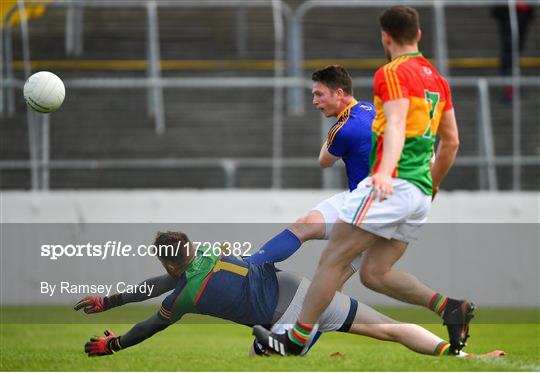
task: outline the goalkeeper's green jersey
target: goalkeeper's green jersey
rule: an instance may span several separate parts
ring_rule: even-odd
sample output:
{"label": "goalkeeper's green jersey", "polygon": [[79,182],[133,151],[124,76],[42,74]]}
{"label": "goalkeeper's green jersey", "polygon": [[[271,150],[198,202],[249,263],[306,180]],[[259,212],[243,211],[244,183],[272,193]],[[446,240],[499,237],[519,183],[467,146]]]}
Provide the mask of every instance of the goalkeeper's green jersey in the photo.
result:
{"label": "goalkeeper's green jersey", "polygon": [[278,299],[278,285],[274,264],[251,264],[238,257],[232,256],[217,255],[211,250],[199,250],[196,257],[179,279],[175,290],[163,302],[159,312],[160,317],[171,322],[177,321],[185,314],[192,313],[208,315],[217,317],[245,325],[270,324]]}

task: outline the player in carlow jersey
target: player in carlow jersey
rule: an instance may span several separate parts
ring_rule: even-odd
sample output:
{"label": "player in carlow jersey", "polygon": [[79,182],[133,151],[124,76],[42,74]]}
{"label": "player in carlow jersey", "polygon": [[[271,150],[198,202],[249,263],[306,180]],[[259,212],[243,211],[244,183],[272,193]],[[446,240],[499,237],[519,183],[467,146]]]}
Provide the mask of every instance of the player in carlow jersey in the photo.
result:
{"label": "player in carlow jersey", "polygon": [[[313,85],[312,90],[314,107],[327,117],[335,117],[336,121],[329,131],[327,139],[321,148],[319,155],[319,163],[321,168],[331,167],[334,163],[340,159],[344,162],[348,181],[348,191],[337,194],[319,203],[306,215],[267,242],[258,252],[254,253],[250,259],[254,263],[277,262],[284,260],[293,254],[306,241],[316,239],[328,239],[348,193],[356,188],[359,182],[363,180],[369,173],[369,157],[371,149],[371,130],[375,112],[374,106],[368,102],[358,102],[353,95],[352,80],[349,74],[341,65],[331,65],[314,72],[312,76]],[[351,264],[350,275],[359,269],[359,257]]]}
{"label": "player in carlow jersey", "polygon": [[[457,126],[449,87],[446,81],[419,51],[418,45],[421,35],[418,13],[410,7],[394,6],[384,11],[379,19],[384,50],[390,62],[376,71],[374,82],[376,116],[372,128],[372,146],[370,160],[370,176],[362,181],[347,197],[340,212],[338,220],[347,224],[335,224],[330,241],[323,253],[299,318],[292,331],[285,335],[258,333],[259,342],[267,345],[268,338],[277,339],[286,346],[286,353],[297,354],[305,347],[293,336],[300,330],[308,334],[332,299],[334,292],[342,287],[351,262],[361,254],[360,281],[370,289],[405,302],[426,307],[440,315],[448,329],[451,353],[458,354],[467,339],[474,306],[466,301],[454,299],[432,290],[410,274],[392,269],[405,252],[409,242],[418,238],[420,227],[426,222],[432,199],[455,159],[459,142]],[[433,167],[429,169],[436,135],[440,138]]]}
{"label": "player in carlow jersey", "polygon": [[[83,309],[87,313],[102,312],[127,303],[142,301],[169,292],[158,311],[148,319],[137,324],[120,337],[107,330],[102,338],[96,337],[85,343],[85,352],[90,356],[108,355],[139,343],[178,321],[187,314],[200,314],[212,316],[249,326],[256,324],[268,325],[275,333],[283,333],[290,329],[297,317],[309,285],[309,280],[276,269],[272,263],[254,264],[235,256],[225,246],[218,249],[202,248],[194,252],[187,236],[179,232],[158,232],[154,244],[158,248],[157,255],[167,274],[146,280],[146,285],[154,285],[152,293],[125,293],[104,297],[94,296],[86,297],[76,304],[75,310]],[[441,356],[449,354],[450,344],[418,325],[398,323],[363,304],[339,292],[335,292],[331,303],[321,316],[318,327],[319,332],[336,331],[368,336],[383,340],[397,342],[419,353]],[[249,351],[254,354],[265,355],[273,352],[255,341]],[[307,339],[302,354],[306,354],[313,342],[305,333],[295,336],[301,340]],[[489,356],[502,355],[503,351],[494,351]],[[284,346],[276,342],[276,348],[284,350]],[[461,356],[473,356],[463,352]]]}

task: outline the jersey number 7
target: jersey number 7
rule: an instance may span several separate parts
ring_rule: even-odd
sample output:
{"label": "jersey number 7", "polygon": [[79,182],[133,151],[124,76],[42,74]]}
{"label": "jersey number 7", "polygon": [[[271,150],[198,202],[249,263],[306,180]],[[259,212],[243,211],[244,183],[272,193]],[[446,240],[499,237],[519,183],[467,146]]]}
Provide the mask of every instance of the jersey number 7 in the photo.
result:
{"label": "jersey number 7", "polygon": [[425,90],[425,98],[428,103],[430,109],[429,114],[429,119],[427,127],[423,135],[423,138],[431,139],[433,136],[431,132],[431,123],[435,113],[435,111],[440,99],[440,95],[439,92],[431,92],[427,90]]}

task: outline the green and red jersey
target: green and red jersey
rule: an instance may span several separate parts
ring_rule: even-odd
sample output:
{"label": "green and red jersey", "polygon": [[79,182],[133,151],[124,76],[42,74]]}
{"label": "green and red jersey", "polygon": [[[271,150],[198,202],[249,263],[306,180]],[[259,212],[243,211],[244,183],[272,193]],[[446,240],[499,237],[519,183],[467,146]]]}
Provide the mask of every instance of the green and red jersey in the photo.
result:
{"label": "green and red jersey", "polygon": [[163,301],[158,315],[162,319],[172,323],[176,322],[184,315],[190,313],[208,315],[228,320],[245,325],[270,324],[276,307],[279,293],[275,267],[272,263],[260,264],[260,265],[249,263],[238,257],[218,255],[210,250],[199,250],[198,254],[181,276],[174,291]]}
{"label": "green and red jersey", "polygon": [[450,90],[448,83],[420,52],[398,57],[376,71],[374,79],[374,103],[376,110],[376,116],[372,126],[372,150],[370,156],[370,174],[377,173],[382,157],[385,128],[387,121],[383,108],[385,102],[404,98],[409,99],[410,105],[406,120],[405,141],[401,156],[391,176],[406,180],[417,186],[427,195],[431,195],[433,191],[432,179],[429,164],[433,154],[433,148],[438,128],[443,112],[453,109]]}

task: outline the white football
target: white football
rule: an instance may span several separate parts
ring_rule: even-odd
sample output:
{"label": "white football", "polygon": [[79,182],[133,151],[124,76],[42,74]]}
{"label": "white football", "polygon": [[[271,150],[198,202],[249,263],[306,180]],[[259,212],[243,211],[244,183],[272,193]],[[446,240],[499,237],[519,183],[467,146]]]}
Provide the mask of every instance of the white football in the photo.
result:
{"label": "white football", "polygon": [[42,113],[50,113],[59,109],[63,102],[65,97],[65,88],[61,79],[56,75],[47,71],[40,71],[30,76],[25,83],[23,91],[25,101],[35,111]]}

